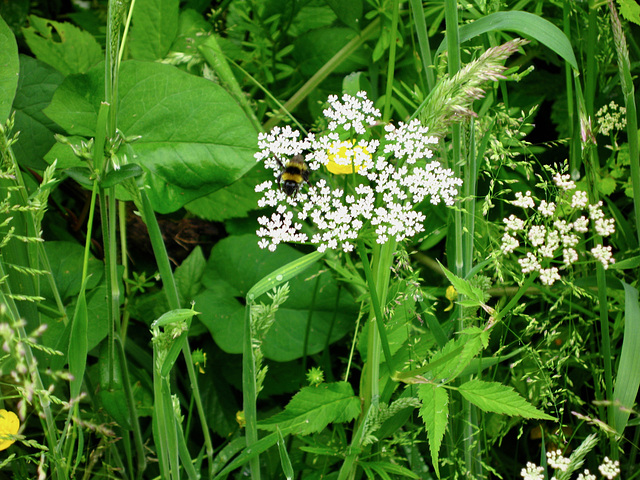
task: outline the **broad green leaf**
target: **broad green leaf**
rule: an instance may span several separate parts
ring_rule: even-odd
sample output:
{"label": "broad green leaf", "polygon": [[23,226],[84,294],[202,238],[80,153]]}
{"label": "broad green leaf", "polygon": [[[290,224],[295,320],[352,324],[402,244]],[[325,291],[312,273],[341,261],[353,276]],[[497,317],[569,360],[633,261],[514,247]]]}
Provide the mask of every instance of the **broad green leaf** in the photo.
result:
{"label": "broad green leaf", "polygon": [[123,382],[129,380],[123,378],[122,371],[122,366],[120,362],[120,356],[109,348],[109,342],[105,341],[101,344],[98,361],[99,367],[99,383],[100,387],[98,394],[103,407],[118,423],[123,428],[130,430],[131,426],[129,411]]}
{"label": "broad green leaf", "polygon": [[630,415],[630,410],[636,400],[640,383],[640,307],[637,289],[623,282],[625,294],[625,317],[623,341],[613,395],[615,401],[625,408],[614,407],[614,426],[617,432],[622,435]]}
{"label": "broad green leaf", "polygon": [[424,421],[428,439],[432,462],[435,470],[438,477],[440,477],[439,468],[439,450],[447,427],[449,408],[448,410],[449,396],[447,390],[442,386],[435,384],[423,384],[418,387],[418,395],[422,402],[419,414]]}
{"label": "broad green leaf", "polygon": [[[69,23],[61,23],[32,15],[29,17],[30,27],[22,29],[27,43],[36,58],[50,65],[64,75],[87,72],[92,67],[102,61],[104,57],[100,46],[93,36]],[[56,31],[55,37],[51,29]]]}
{"label": "broad green leaf", "polygon": [[264,173],[264,169],[261,165],[253,168],[244,176],[232,184],[200,198],[196,199],[185,205],[185,209],[190,213],[206,220],[220,222],[234,218],[244,218],[248,216],[249,212],[255,209],[258,201],[262,194],[255,192],[255,186],[261,183],[268,178]]}
{"label": "broad green leaf", "polygon": [[325,0],[326,2],[331,8],[342,22],[353,29],[359,31],[361,28],[360,22],[362,18],[363,9],[362,0],[351,0],[347,1],[335,0]]}
{"label": "broad green leaf", "polygon": [[[149,187],[148,194],[155,210],[164,213],[174,211],[191,201],[232,183],[256,164],[253,155],[257,146],[256,133],[240,108],[224,90],[213,82],[187,74],[170,65],[129,61],[122,64],[119,91],[120,96],[119,129],[128,137],[141,137],[127,146],[129,162],[138,164],[145,170],[141,182]],[[68,77],[57,91],[51,104],[44,112],[71,134],[94,137],[98,110],[103,94],[103,67],[98,67],[85,75]]]}
{"label": "broad green leaf", "polygon": [[322,431],[328,424],[348,422],[354,419],[360,412],[360,399],[355,396],[349,382],[339,382],[314,386],[304,387],[295,395],[286,407],[284,411],[258,423],[259,428],[272,431],[277,428],[286,429],[294,434],[305,435]]}
{"label": "broad green leaf", "polygon": [[[203,279],[205,290],[195,297],[196,308],[203,313],[197,318],[208,328],[219,347],[227,353],[242,353],[243,324],[246,294],[263,278],[271,276],[273,281],[277,282],[275,271],[291,262],[303,257],[301,253],[286,245],[280,245],[275,253],[262,250],[257,245],[258,238],[254,235],[230,236],[219,242],[212,250]],[[353,328],[358,309],[352,298],[344,290],[338,295],[338,286],[329,272],[320,273],[321,265],[315,264],[299,276],[289,280],[291,292],[288,300],[277,312],[275,321],[263,342],[263,352],[267,358],[283,362],[301,357],[305,352],[310,355],[320,352],[326,344],[336,341]]]}
{"label": "broad green leaf", "polygon": [[[20,165],[24,167],[43,169],[48,165],[42,159],[56,143],[53,133],[62,133],[61,129],[44,114],[42,110],[49,105],[55,91],[64,79],[63,75],[47,64],[29,56],[20,55],[20,72],[17,90],[13,105],[15,112],[15,131],[21,132],[17,142],[12,147]],[[64,168],[59,160],[57,165],[59,169]]]}
{"label": "broad green leaf", "polygon": [[[461,44],[479,35],[493,31],[512,31],[534,39],[547,47],[556,53],[571,65],[574,69],[578,70],[577,62],[570,41],[560,29],[547,20],[529,12],[519,11],[505,11],[491,14],[480,18],[470,23],[460,26],[458,30]],[[436,57],[446,49],[448,39],[444,38],[437,50]]]}
{"label": "broad green leaf", "polygon": [[16,92],[18,81],[19,65],[17,44],[14,34],[1,16],[0,19],[0,117],[0,123],[3,125],[9,116]]}
{"label": "broad green leaf", "polygon": [[130,44],[131,54],[135,59],[153,61],[164,58],[169,51],[178,31],[179,5],[179,0],[136,0],[132,21]]}
{"label": "broad green leaf", "polygon": [[174,272],[175,279],[181,299],[181,305],[189,305],[200,289],[202,276],[206,267],[206,260],[202,252],[202,248],[198,245]]}
{"label": "broad green leaf", "polygon": [[464,398],[484,411],[508,415],[547,420],[555,420],[555,418],[542,412],[530,404],[513,390],[513,388],[494,382],[487,382],[479,380],[472,380],[465,383],[458,388],[459,391]]}

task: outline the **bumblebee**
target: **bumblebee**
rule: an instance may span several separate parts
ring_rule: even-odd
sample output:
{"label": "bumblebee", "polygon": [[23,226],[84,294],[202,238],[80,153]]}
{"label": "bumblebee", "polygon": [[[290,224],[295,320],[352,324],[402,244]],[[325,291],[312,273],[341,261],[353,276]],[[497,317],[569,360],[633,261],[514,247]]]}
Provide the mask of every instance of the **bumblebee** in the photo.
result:
{"label": "bumblebee", "polygon": [[308,182],[309,176],[309,169],[302,155],[296,154],[284,165],[276,156],[276,159],[282,168],[282,170],[277,180],[280,186],[280,189],[284,191],[286,195],[295,197],[300,189],[303,183]]}

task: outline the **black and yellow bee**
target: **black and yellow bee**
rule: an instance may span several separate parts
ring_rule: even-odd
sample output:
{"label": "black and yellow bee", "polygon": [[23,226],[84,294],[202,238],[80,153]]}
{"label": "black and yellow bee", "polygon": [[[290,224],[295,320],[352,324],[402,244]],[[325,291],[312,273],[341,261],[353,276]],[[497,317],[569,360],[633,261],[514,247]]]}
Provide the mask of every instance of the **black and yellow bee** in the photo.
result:
{"label": "black and yellow bee", "polygon": [[309,169],[302,155],[296,154],[284,165],[276,156],[276,159],[282,168],[282,170],[277,180],[281,189],[289,196],[295,197],[304,183],[308,182],[309,178]]}

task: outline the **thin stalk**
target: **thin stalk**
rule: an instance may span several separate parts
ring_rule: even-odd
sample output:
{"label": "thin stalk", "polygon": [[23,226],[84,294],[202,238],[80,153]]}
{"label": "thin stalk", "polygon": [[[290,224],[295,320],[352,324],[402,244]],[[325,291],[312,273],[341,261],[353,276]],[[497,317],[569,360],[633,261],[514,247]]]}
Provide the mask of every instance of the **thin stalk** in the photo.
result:
{"label": "thin stalk", "polygon": [[636,232],[638,236],[638,242],[640,245],[640,152],[638,134],[638,128],[637,107],[635,101],[635,93],[629,58],[629,54],[625,36],[615,7],[613,2],[609,1],[609,6],[611,13],[611,20],[618,61],[620,81],[626,109],[627,127],[627,139],[629,150],[630,165],[635,217]]}
{"label": "thin stalk", "polygon": [[[445,14],[448,57],[448,72],[451,78],[460,70],[461,66],[458,24],[458,2],[454,0],[445,0]],[[475,434],[471,420],[471,405],[466,399],[462,398],[460,407],[463,417],[457,428],[452,428],[453,432],[457,431],[461,432],[463,444],[464,462],[467,472],[472,475],[480,474],[482,470],[476,471],[478,463],[473,459],[480,454],[476,451],[479,447],[473,448],[476,441]],[[463,230],[463,212],[457,208],[454,212],[454,253],[453,257],[454,265],[454,270],[458,276],[465,277],[466,272],[470,269],[472,265],[465,265],[464,243],[472,242],[472,239],[464,238],[468,233]],[[452,137],[453,171],[456,176],[465,179],[469,177],[468,164],[463,176],[461,169],[461,128],[460,124],[453,124],[452,129]],[[457,330],[461,332],[464,328],[462,308],[457,308]]]}
{"label": "thin stalk", "polygon": [[349,42],[320,68],[283,106],[279,111],[275,112],[274,116],[264,124],[264,130],[268,131],[279,122],[284,112],[289,112],[295,109],[299,103],[305,99],[317,86],[345,60],[363,44],[372,37],[380,25],[380,18],[376,18],[356,37]]}
{"label": "thin stalk", "polygon": [[[145,190],[140,189],[141,201],[140,209],[143,220],[147,227],[155,258],[163,284],[163,287],[170,309],[180,309],[179,295],[166,249],[158,223]],[[185,359],[186,367],[202,428],[208,461],[209,477],[213,479],[213,446],[200,391],[188,341],[183,344],[182,352]]]}
{"label": "thin stalk", "polygon": [[396,48],[396,39],[399,15],[398,11],[399,7],[399,0],[393,0],[392,20],[390,34],[389,59],[387,67],[387,73],[385,99],[383,115],[383,123],[388,123],[391,117],[391,100],[393,93],[393,82],[395,70]]}
{"label": "thin stalk", "polygon": [[[245,424],[245,433],[247,452],[258,441],[257,420],[257,409],[256,405],[257,395],[255,360],[253,349],[251,322],[251,308],[253,301],[247,299],[245,310],[244,324],[242,384],[243,398],[243,405]],[[251,480],[261,480],[259,455],[257,455],[250,460],[251,476]]]}
{"label": "thin stalk", "polygon": [[431,52],[423,7],[421,0],[410,0],[411,9],[414,20],[414,25],[420,49],[420,54],[424,71],[426,77],[428,89],[427,93],[431,91],[435,85],[435,76],[434,72]]}

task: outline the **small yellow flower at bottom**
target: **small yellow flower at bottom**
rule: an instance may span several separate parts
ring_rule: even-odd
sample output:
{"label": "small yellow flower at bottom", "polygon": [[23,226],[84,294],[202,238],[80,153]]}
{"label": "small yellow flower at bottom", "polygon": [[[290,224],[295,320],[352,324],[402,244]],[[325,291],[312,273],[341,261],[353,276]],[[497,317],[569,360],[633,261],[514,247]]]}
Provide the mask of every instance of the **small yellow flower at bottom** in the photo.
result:
{"label": "small yellow flower at bottom", "polygon": [[15,413],[4,409],[0,409],[0,451],[6,449],[15,442],[15,436],[18,432],[20,423],[18,418]]}

